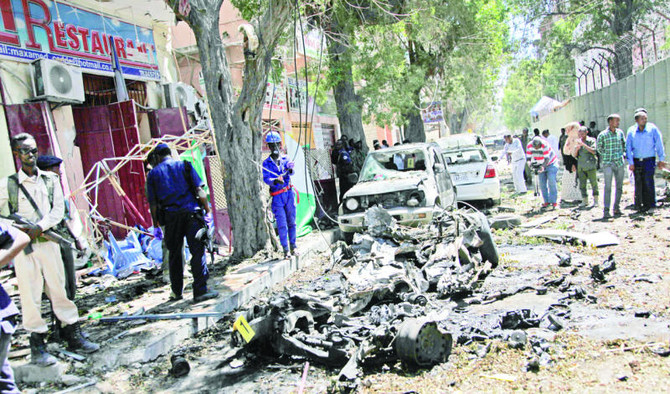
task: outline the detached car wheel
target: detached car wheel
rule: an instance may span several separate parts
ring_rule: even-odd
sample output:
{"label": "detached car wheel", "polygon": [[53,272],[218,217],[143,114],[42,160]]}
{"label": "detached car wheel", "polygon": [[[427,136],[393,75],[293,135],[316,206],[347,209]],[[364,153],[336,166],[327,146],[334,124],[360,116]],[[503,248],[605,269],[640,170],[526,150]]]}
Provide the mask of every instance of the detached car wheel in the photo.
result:
{"label": "detached car wheel", "polygon": [[481,229],[477,231],[477,234],[483,242],[482,246],[480,248],[480,254],[483,262],[489,261],[493,268],[497,267],[499,262],[499,254],[495,243],[493,239],[487,218],[482,214]]}
{"label": "detached car wheel", "polygon": [[345,232],[340,230],[342,237],[342,238],[347,245],[352,245],[353,243],[354,232]]}

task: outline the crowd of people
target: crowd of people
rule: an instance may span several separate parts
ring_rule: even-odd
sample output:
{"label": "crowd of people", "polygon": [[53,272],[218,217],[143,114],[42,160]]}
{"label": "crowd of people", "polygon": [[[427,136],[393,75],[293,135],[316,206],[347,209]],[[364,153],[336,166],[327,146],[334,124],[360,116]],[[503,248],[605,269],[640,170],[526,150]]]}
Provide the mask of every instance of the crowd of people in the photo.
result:
{"label": "crowd of people", "polygon": [[[516,195],[527,193],[527,187],[536,177],[543,201],[542,208],[558,207],[558,192],[557,177],[559,162],[566,168],[562,182],[562,200],[581,200],[580,208],[600,207],[597,171],[602,170],[604,178],[603,220],[622,215],[621,206],[622,187],[627,163],[635,188],[634,209],[642,214],[656,207],[654,176],[656,168],[666,168],[664,148],[661,132],[656,125],[648,121],[648,112],[642,107],[634,112],[635,124],[631,125],[625,134],[619,127],[621,118],[617,113],[607,116],[608,127],[599,132],[593,120],[587,128],[584,122],[572,122],[560,129],[560,137],[556,138],[547,130],[534,129],[532,139],[527,128],[523,129],[521,135],[515,136],[508,134],[504,136],[505,142],[501,158],[505,157],[511,166]],[[593,202],[589,204],[589,185]],[[614,186],[614,200],[612,205],[613,182]]]}

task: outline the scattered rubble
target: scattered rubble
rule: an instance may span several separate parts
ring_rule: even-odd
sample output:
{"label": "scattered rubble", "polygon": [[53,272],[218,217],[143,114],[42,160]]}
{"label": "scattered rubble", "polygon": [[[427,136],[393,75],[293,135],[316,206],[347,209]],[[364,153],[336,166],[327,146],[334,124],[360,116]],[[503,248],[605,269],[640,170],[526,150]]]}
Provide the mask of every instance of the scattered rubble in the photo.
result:
{"label": "scattered rubble", "polygon": [[[332,270],[303,288],[288,290],[251,306],[243,315],[256,334],[246,346],[249,350],[260,352],[271,350],[279,355],[304,357],[314,362],[340,368],[339,380],[349,385],[360,377],[361,369],[395,363],[398,359],[408,366],[429,366],[445,361],[451,352],[452,335],[439,323],[450,312],[438,313],[433,302],[439,299],[460,299],[471,294],[477,287],[479,278],[484,277],[498,261],[498,252],[492,241],[485,216],[478,212],[461,210],[441,213],[430,226],[419,228],[401,227],[383,208],[373,207],[366,212],[367,233],[355,235],[352,246],[340,242],[333,245]],[[242,345],[243,339],[237,336],[237,345]]]}
{"label": "scattered rubble", "polygon": [[563,230],[549,229],[535,229],[522,234],[523,235],[529,237],[541,237],[562,243],[580,243],[586,246],[597,247],[601,247],[619,245],[619,240],[617,236],[609,232],[600,232],[589,234]]}

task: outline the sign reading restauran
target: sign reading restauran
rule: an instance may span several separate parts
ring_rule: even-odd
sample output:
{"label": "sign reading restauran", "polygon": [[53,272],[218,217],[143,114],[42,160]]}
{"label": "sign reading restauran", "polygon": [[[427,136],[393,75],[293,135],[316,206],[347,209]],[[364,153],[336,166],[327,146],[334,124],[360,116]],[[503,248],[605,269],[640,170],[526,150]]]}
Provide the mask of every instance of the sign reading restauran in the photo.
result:
{"label": "sign reading restauran", "polygon": [[160,80],[156,57],[156,51],[152,30],[81,8],[51,0],[0,0],[0,57],[29,62],[41,58],[47,58],[78,66],[85,72],[103,75],[113,75],[111,60],[110,36],[118,54],[123,74],[131,79],[146,80]]}

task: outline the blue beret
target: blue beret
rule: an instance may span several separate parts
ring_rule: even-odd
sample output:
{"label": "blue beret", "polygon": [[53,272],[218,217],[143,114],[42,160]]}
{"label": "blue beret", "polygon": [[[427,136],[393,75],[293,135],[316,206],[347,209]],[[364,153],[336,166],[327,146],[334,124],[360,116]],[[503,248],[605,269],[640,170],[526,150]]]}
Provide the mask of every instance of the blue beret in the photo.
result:
{"label": "blue beret", "polygon": [[38,157],[36,162],[37,166],[40,170],[45,170],[51,167],[60,165],[62,163],[62,159],[55,156],[47,155],[43,155],[45,156],[40,156]]}
{"label": "blue beret", "polygon": [[164,153],[162,152],[168,153],[170,152],[170,148],[169,147],[166,143],[158,143],[154,149],[154,153],[155,152],[159,154]]}

